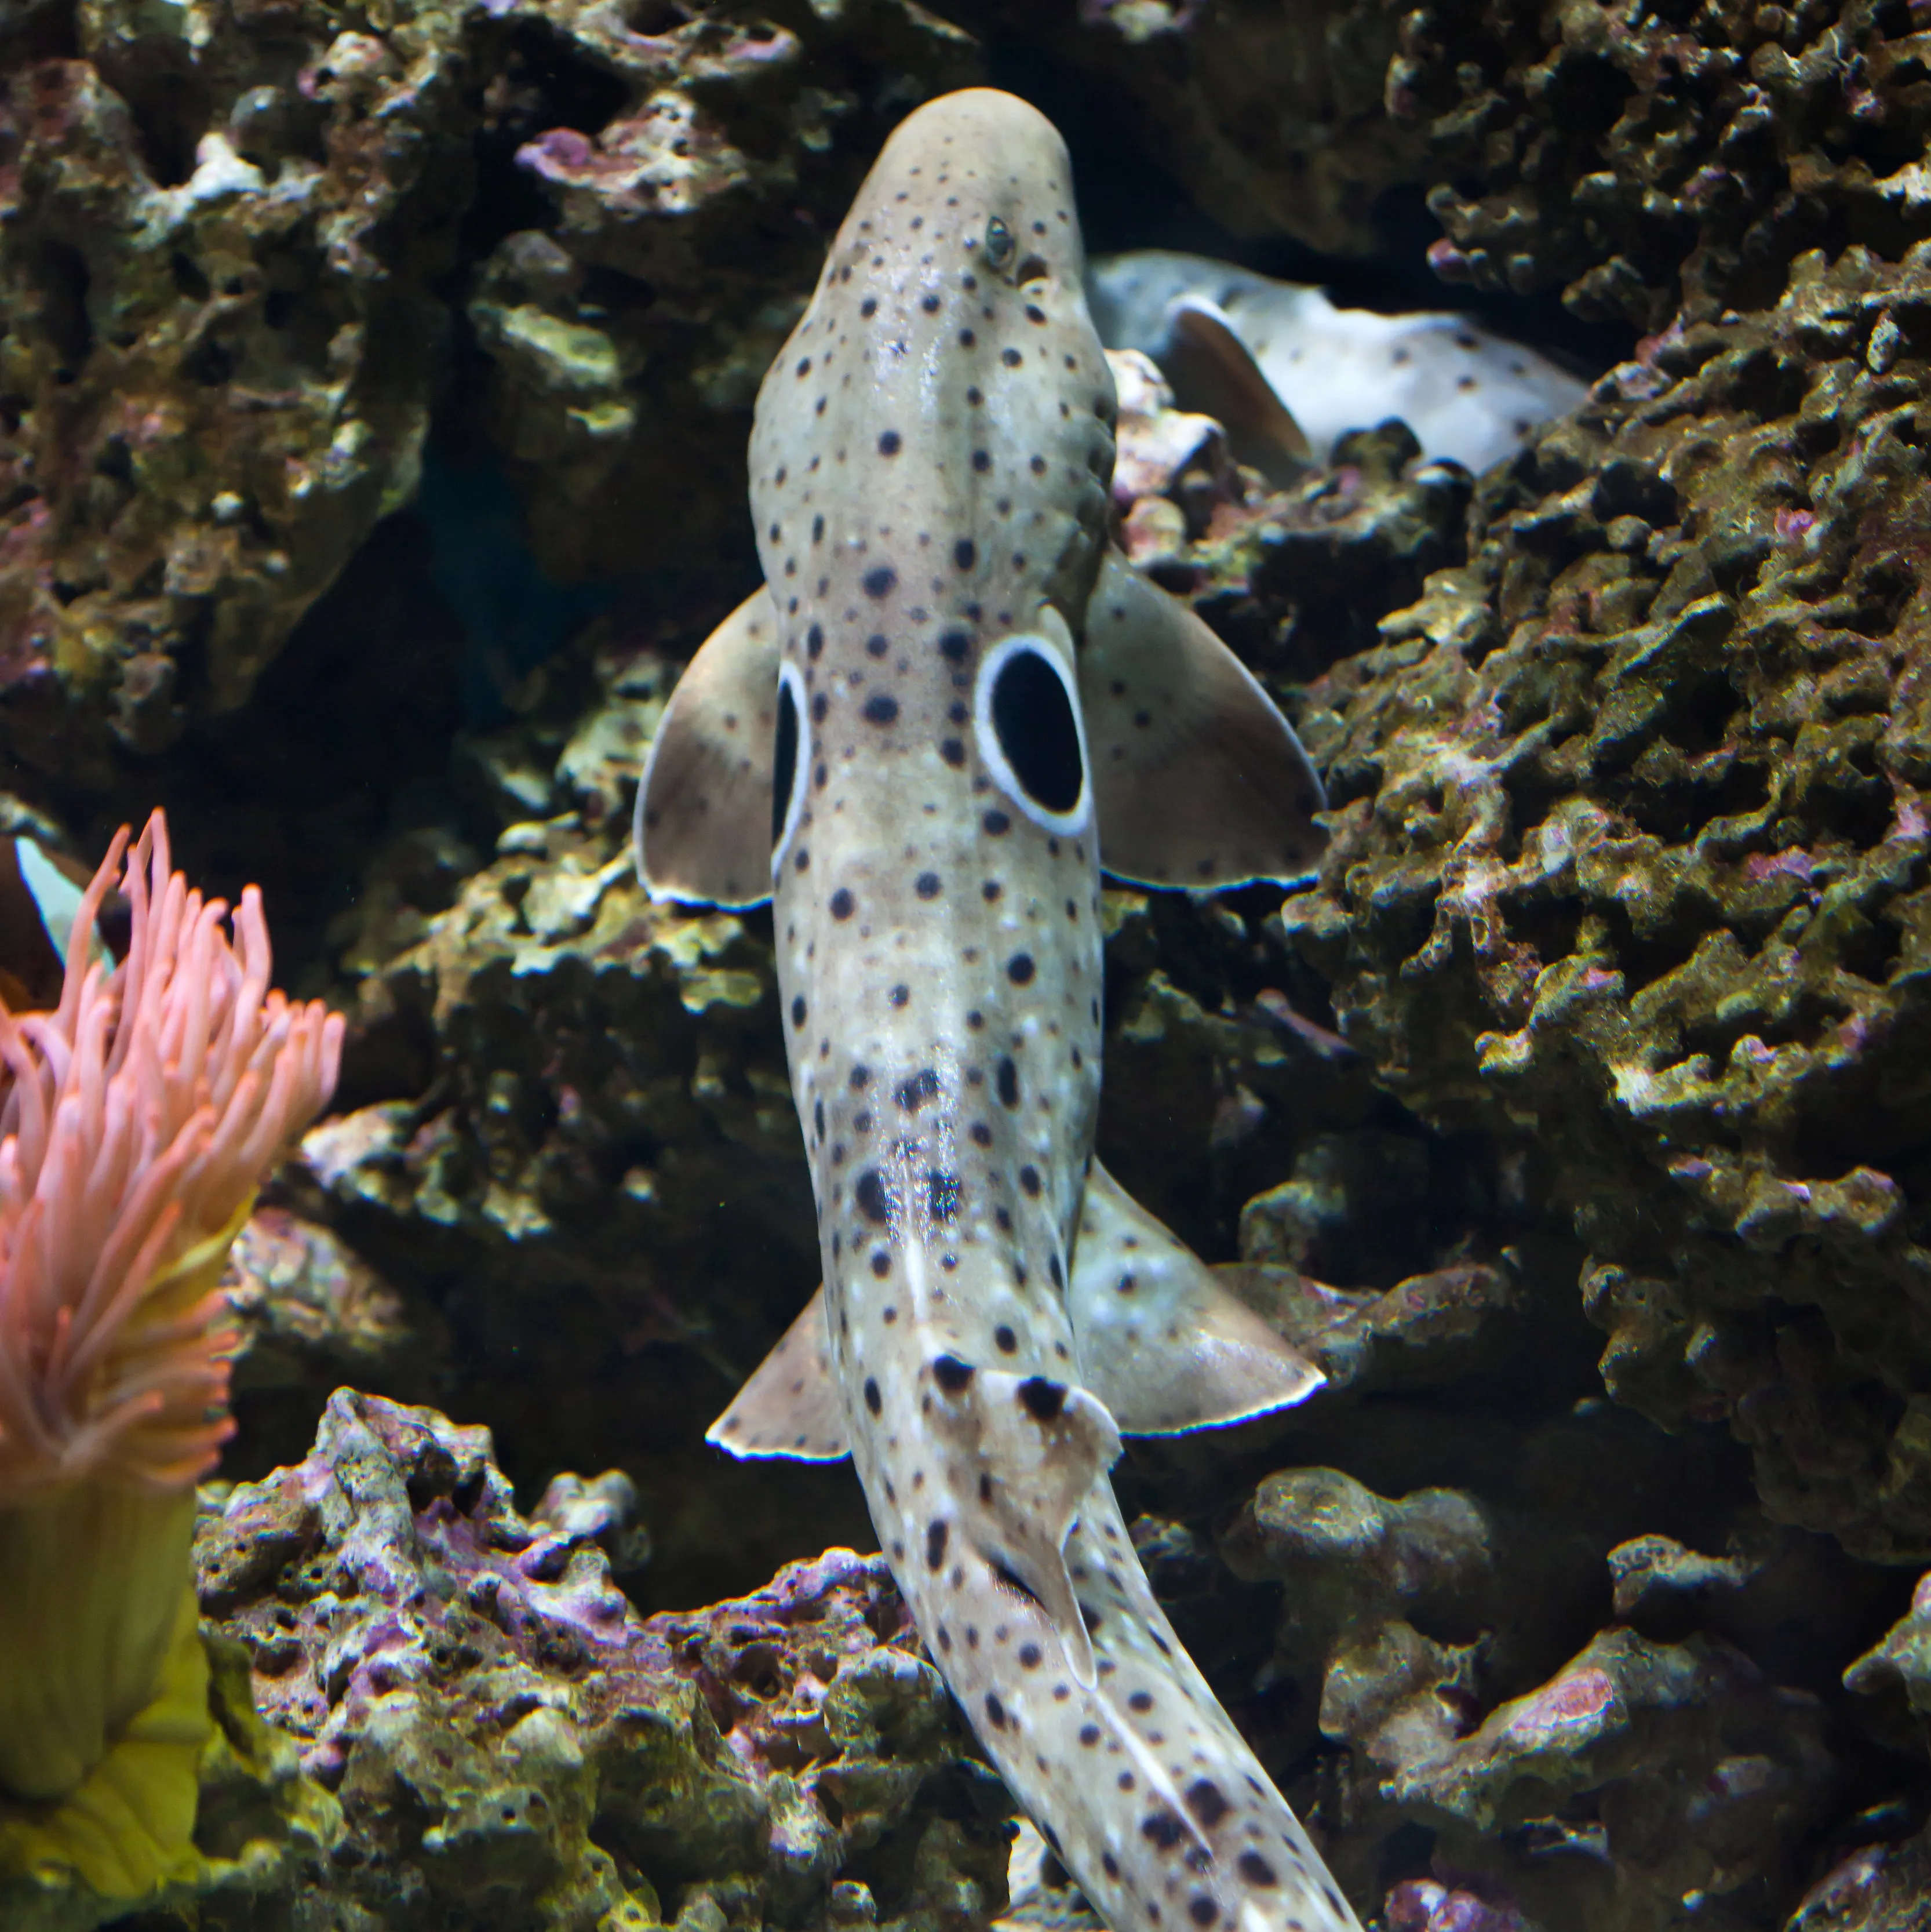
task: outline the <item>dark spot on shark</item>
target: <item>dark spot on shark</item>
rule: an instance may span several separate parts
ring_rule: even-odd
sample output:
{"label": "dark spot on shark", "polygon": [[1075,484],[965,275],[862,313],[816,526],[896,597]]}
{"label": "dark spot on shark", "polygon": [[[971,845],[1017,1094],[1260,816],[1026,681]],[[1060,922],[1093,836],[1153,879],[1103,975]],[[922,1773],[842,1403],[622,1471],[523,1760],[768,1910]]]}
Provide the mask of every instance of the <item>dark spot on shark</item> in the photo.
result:
{"label": "dark spot on shark", "polygon": [[895,1099],[901,1109],[913,1112],[937,1096],[941,1084],[936,1070],[924,1068],[900,1084],[895,1091]]}
{"label": "dark spot on shark", "polygon": [[1189,1916],[1197,1926],[1204,1928],[1213,1926],[1219,1917],[1219,1909],[1213,1899],[1206,1894],[1196,1894],[1190,1899],[1189,1907]]}
{"label": "dark spot on shark", "polygon": [[1023,356],[1021,352],[1015,348],[1009,346],[1002,351],[1001,356],[1002,363],[1009,368],[1018,368],[1023,363]]}
{"label": "dark spot on shark", "polygon": [[1006,1711],[997,1694],[989,1691],[985,1695],[984,1705],[988,1720],[995,1730],[1003,1730],[1006,1726],[1007,1719]]}
{"label": "dark spot on shark", "polygon": [[868,1084],[871,1076],[868,1066],[862,1062],[853,1066],[849,1076],[849,1084],[853,1092],[862,1091]]}
{"label": "dark spot on shark", "polygon": [[1018,1175],[1019,1182],[1023,1191],[1030,1197],[1036,1198],[1041,1192],[1041,1180],[1036,1168],[1029,1164],[1021,1168]]}
{"label": "dark spot on shark", "polygon": [[1171,1810],[1164,1809],[1153,1813],[1143,1820],[1141,1828],[1143,1835],[1162,1850],[1171,1850],[1185,1834],[1185,1826],[1177,1815]]}
{"label": "dark spot on shark", "polygon": [[938,641],[938,648],[942,656],[952,664],[964,663],[970,653],[972,640],[970,633],[961,628],[949,628],[941,634]]}
{"label": "dark spot on shark", "polygon": [[1063,1409],[1068,1391],[1066,1385],[1036,1376],[1021,1382],[1018,1391],[1018,1400],[1035,1420],[1044,1424],[1057,1419]]}
{"label": "dark spot on shark", "polygon": [[882,1412],[882,1398],[877,1382],[874,1378],[868,1378],[864,1384],[863,1396],[868,1410],[876,1418]]}
{"label": "dark spot on shark", "polygon": [[941,741],[940,747],[940,754],[947,764],[955,768],[962,767],[965,761],[966,752],[963,741],[956,737],[949,737]]}
{"label": "dark spot on shark", "polygon": [[876,297],[867,296],[861,304],[860,313],[862,317],[868,320],[875,314],[878,305]]}
{"label": "dark spot on shark", "polygon": [[1081,1726],[1078,1734],[1078,1741],[1082,1746],[1090,1748],[1096,1746],[1101,1740],[1102,1733],[1099,1726],[1089,1723]]}
{"label": "dark spot on shark", "polygon": [[1230,1808],[1229,1802],[1219,1787],[1210,1779],[1201,1778],[1189,1786],[1184,1795],[1188,1808],[1202,1826],[1210,1828],[1224,1817]]}
{"label": "dark spot on shark", "polygon": [[1137,1714],[1144,1714],[1153,1710],[1154,1701],[1151,1694],[1141,1689],[1131,1694],[1127,1700],[1129,1708]]}
{"label": "dark spot on shark", "polygon": [[1043,1652],[1038,1645],[1029,1642],[1021,1646],[1018,1653],[1018,1660],[1022,1667],[1028,1670],[1036,1669],[1043,1660]]}
{"label": "dark spot on shark", "polygon": [[933,1220],[948,1222],[956,1217],[961,1193],[961,1184],[958,1175],[934,1169],[927,1174],[929,1213]]}
{"label": "dark spot on shark", "polygon": [[1273,1888],[1279,1884],[1278,1876],[1273,1866],[1258,1852],[1250,1850],[1242,1852],[1237,1862],[1237,1869],[1241,1876],[1249,1883],[1258,1888]]}
{"label": "dark spot on shark", "polygon": [[1064,1286],[1063,1272],[1059,1258],[1056,1254],[1048,1254],[1047,1270],[1049,1280],[1056,1290],[1063,1290]]}
{"label": "dark spot on shark", "polygon": [[955,567],[962,571],[970,571],[975,567],[976,559],[976,545],[970,538],[963,538],[958,540],[954,547],[953,556]]}
{"label": "dark spot on shark", "polygon": [[1020,1098],[1018,1078],[1015,1064],[1009,1056],[1005,1056],[997,1062],[995,1075],[996,1090],[1002,1103],[1009,1108],[1018,1107]]}
{"label": "dark spot on shark", "polygon": [[935,293],[928,292],[921,300],[920,306],[922,311],[928,314],[936,314],[940,307],[940,298]]}
{"label": "dark spot on shark", "polygon": [[988,904],[996,902],[1003,895],[1003,883],[996,880],[988,880],[983,883],[981,889],[982,898]]}
{"label": "dark spot on shark", "polygon": [[820,1099],[814,1102],[814,1120],[816,1138],[821,1142],[824,1138],[826,1130],[825,1116],[823,1100]]}
{"label": "dark spot on shark", "polygon": [[1015,1330],[1009,1325],[1001,1324],[995,1329],[994,1339],[996,1346],[1000,1352],[1009,1354],[1017,1352],[1017,1338]]}
{"label": "dark spot on shark", "polygon": [[933,1376],[941,1390],[949,1394],[958,1394],[967,1388],[976,1372],[972,1366],[949,1354],[935,1357],[932,1364]]}
{"label": "dark spot on shark", "polygon": [[943,1566],[949,1538],[949,1524],[944,1519],[936,1519],[929,1524],[927,1528],[925,1554],[928,1569],[936,1572]]}
{"label": "dark spot on shark", "polygon": [[865,649],[868,655],[876,658],[882,658],[888,654],[889,649],[889,640],[882,634],[874,633],[866,639]]}
{"label": "dark spot on shark", "polygon": [[806,646],[808,657],[814,660],[821,655],[824,642],[822,626],[814,621],[808,628],[806,635]]}
{"label": "dark spot on shark", "polygon": [[889,994],[889,1003],[895,1009],[901,1009],[906,1006],[910,998],[910,986],[901,983],[893,986]]}
{"label": "dark spot on shark", "polygon": [[1108,1877],[1117,1880],[1121,1874],[1117,1859],[1108,1851],[1102,1853],[1102,1869]]}
{"label": "dark spot on shark", "polygon": [[958,341],[962,348],[970,349],[976,346],[976,338],[975,332],[969,328],[963,328],[958,332]]}
{"label": "dark spot on shark", "polygon": [[1036,975],[1034,962],[1028,953],[1021,952],[1014,956],[1008,961],[1006,970],[1009,980],[1016,986],[1024,986],[1030,983]]}
{"label": "dark spot on shark", "polygon": [[841,886],[835,890],[828,902],[828,908],[835,920],[842,921],[850,918],[855,909],[855,898],[849,889]]}
{"label": "dark spot on shark", "polygon": [[937,897],[942,888],[939,875],[934,872],[928,871],[919,874],[915,883],[915,890],[919,898],[928,901]]}
{"label": "dark spot on shark", "polygon": [[802,995],[794,997],[791,1004],[791,1019],[794,1028],[802,1028],[807,1016],[806,1003]]}
{"label": "dark spot on shark", "polygon": [[993,1479],[988,1472],[981,1472],[978,1480],[977,1492],[981,1504],[989,1506],[992,1500],[994,1491]]}
{"label": "dark spot on shark", "polygon": [[859,1176],[853,1189],[853,1200],[859,1211],[874,1224],[885,1225],[890,1220],[891,1203],[888,1191],[877,1168],[867,1168]]}
{"label": "dark spot on shark", "polygon": [[1009,815],[1002,811],[993,808],[985,812],[982,818],[982,828],[988,836],[1001,836],[1009,830],[1012,822]]}
{"label": "dark spot on shark", "polygon": [[974,1122],[969,1130],[970,1138],[976,1144],[982,1148],[989,1148],[992,1141],[991,1130],[987,1122]]}
{"label": "dark spot on shark", "polygon": [[868,697],[862,708],[862,714],[867,721],[877,725],[886,726],[895,722],[900,715],[898,700],[887,693],[877,692]]}
{"label": "dark spot on shark", "polygon": [[972,466],[976,472],[982,474],[989,471],[991,466],[991,460],[988,451],[977,448],[972,454]]}
{"label": "dark spot on shark", "polygon": [[880,454],[888,458],[895,456],[903,446],[900,434],[895,430],[886,430],[878,437],[877,446]]}
{"label": "dark spot on shark", "polygon": [[1007,1566],[994,1560],[991,1565],[994,1578],[1001,1586],[1011,1591],[1029,1604],[1043,1609],[1036,1593]]}
{"label": "dark spot on shark", "polygon": [[871,1269],[875,1277],[883,1279],[890,1272],[891,1259],[889,1250],[881,1248],[874,1250],[870,1258]]}
{"label": "dark spot on shark", "polygon": [[866,595],[874,599],[882,599],[889,596],[896,588],[898,580],[895,572],[890,566],[877,566],[866,572],[861,580],[862,586]]}
{"label": "dark spot on shark", "polygon": [[827,694],[821,691],[814,694],[811,704],[811,714],[814,722],[823,723],[829,712],[829,699]]}

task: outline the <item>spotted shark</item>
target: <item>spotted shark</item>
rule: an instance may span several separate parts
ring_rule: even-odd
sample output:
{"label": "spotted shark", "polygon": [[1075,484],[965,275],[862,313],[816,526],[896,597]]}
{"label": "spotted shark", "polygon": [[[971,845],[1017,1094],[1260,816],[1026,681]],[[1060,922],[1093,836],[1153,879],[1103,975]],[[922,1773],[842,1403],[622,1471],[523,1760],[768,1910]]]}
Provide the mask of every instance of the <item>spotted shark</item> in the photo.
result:
{"label": "spotted shark", "polygon": [[928,1648],[1008,1784],[1114,1932],[1358,1932],[1357,1922],[1306,1834],[1183,1651],[1144,1577],[1107,1477],[1125,1432],[1168,1433],[1223,1424],[1301,1401],[1322,1378],[1106,1173],[1093,1156],[1102,1048],[1102,871],[1153,886],[1202,887],[1304,875],[1320,849],[1321,785],[1285,719],[1239,662],[1187,608],[1137,577],[1108,543],[1115,394],[1083,292],[1084,255],[1065,147],[1048,121],[1010,95],[971,89],[922,106],[889,140],[832,244],[814,297],[760,388],[750,448],[751,495],[765,584],[706,641],[673,692],[640,784],[635,831],[640,874],[658,896],[738,908],[772,899],[783,1026],[817,1204],[823,1286],[709,1434],[734,1454],[854,1458],[879,1537]]}

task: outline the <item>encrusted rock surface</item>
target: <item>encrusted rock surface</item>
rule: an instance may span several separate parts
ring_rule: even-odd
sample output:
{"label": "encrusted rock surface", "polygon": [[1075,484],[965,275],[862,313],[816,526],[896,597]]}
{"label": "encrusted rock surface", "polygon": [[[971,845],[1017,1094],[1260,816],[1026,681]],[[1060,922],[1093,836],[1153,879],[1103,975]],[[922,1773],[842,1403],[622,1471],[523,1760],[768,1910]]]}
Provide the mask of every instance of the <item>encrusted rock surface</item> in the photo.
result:
{"label": "encrusted rock surface", "polygon": [[1580,315],[1624,319],[1647,331],[1766,305],[1783,293],[1788,264],[1809,248],[1865,244],[1893,254],[1931,232],[1924,152],[1931,124],[1924,26],[1918,10],[1879,0],[1722,0],[1632,8],[1587,0],[1438,0],[1402,14],[1401,46],[1387,73],[1387,100],[1399,119],[1426,124],[1432,142],[1430,207],[1447,231],[1432,259],[1444,278],[1522,293],[1555,286]]}
{"label": "encrusted rock surface", "polygon": [[1332,981],[1348,1036],[1394,1093],[1438,1125],[1480,1131],[1527,1162],[1528,1190],[1573,1223],[1610,1390],[1666,1425],[1720,1417],[1752,1448],[1766,1505],[1884,1561],[1931,1555],[1931,1456],[1919,1392],[1931,1344],[1924,1215],[1927,1008],[1922,962],[1931,850],[1920,788],[1930,778],[1921,447],[1931,285],[1918,253],[1891,267],[1853,250],[1832,266],[1807,257],[1788,298],[1765,314],[1681,331],[1603,380],[1585,409],[1483,488],[1474,558],[1383,626],[1386,641],[1317,686],[1308,724],[1338,809],[1319,886],[1288,903],[1288,928]]}
{"label": "encrusted rock surface", "polygon": [[489,1431],[344,1390],[330,1400],[308,1458],[232,1492],[199,1526],[196,1562],[208,1627],[247,1654],[257,1706],[299,1749],[303,1772],[340,1810],[333,1849],[287,1856],[244,1897],[205,1899],[199,1923],[210,1928],[331,1926],[388,1932],[469,1924],[561,1932],[640,1932],[656,1924],[828,1926],[858,1919],[913,1930],[982,1924],[1003,1902],[1007,1835],[997,1786],[976,1761],[937,1672],[922,1657],[883,1563],[837,1550],[783,1571],[766,1590],[694,1613],[640,1619],[613,1585],[604,1540],[622,1532],[632,1496],[622,1479],[556,1484],[528,1518],[518,1514],[492,1459]]}

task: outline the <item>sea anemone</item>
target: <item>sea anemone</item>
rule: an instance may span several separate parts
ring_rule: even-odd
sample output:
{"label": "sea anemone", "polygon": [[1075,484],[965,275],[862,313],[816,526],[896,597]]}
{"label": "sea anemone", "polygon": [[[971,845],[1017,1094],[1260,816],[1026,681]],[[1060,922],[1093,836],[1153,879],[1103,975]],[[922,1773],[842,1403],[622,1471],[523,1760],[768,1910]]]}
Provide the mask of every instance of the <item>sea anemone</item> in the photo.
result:
{"label": "sea anemone", "polygon": [[[190,1562],[195,1481],[212,1468],[228,1433],[229,1330],[219,1278],[262,1176],[324,1103],[336,1080],[343,1023],[317,1003],[292,1004],[268,987],[271,956],[259,891],[248,886],[232,920],[171,871],[165,820],[157,811],[129,854],[124,828],[87,890],[75,920],[59,1004],[52,1012],[0,1014],[0,1870],[64,1866],[109,1896],[136,1896],[191,1867],[196,1765],[209,1729]],[[92,934],[124,854],[132,938],[119,966],[101,958]]]}

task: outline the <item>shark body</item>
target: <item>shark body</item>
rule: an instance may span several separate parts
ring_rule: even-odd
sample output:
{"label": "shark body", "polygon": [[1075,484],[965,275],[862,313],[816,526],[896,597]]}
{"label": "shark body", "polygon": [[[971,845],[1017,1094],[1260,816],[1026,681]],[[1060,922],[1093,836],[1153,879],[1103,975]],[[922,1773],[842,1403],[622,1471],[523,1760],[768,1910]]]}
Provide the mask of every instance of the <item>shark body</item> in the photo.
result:
{"label": "shark body", "polygon": [[639,792],[639,866],[660,895],[733,905],[773,896],[787,1047],[817,1202],[824,1288],[711,1433],[733,1454],[854,1457],[880,1540],[930,1649],[1002,1774],[1114,1932],[1342,1932],[1357,1923],[1309,1839],[1182,1648],[1145,1581],[1106,1477],[1124,1430],[1161,1433],[1226,1421],[1301,1400],[1321,1378],[1106,1176],[1091,1156],[1101,1073],[1101,868],[1165,885],[1296,876],[1318,849],[1319,784],[1273,704],[1209,631],[1106,550],[1114,395],[1082,290],[1083,256],[1065,148],[1048,122],[1009,95],[975,89],[929,104],[893,135],[835,240],[814,298],[761,389],[751,451],[751,494],[766,585],[713,634],[673,696]]}

